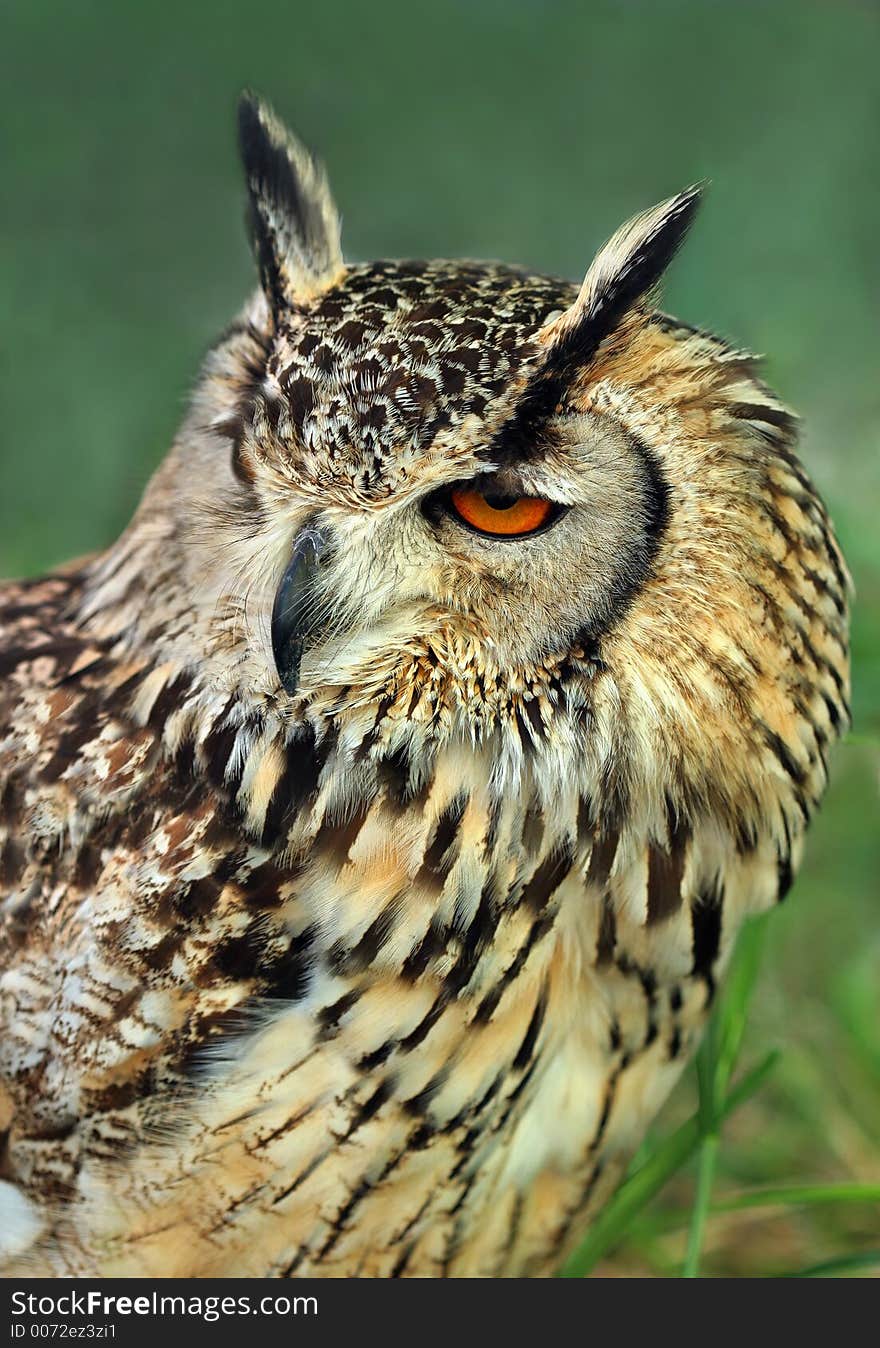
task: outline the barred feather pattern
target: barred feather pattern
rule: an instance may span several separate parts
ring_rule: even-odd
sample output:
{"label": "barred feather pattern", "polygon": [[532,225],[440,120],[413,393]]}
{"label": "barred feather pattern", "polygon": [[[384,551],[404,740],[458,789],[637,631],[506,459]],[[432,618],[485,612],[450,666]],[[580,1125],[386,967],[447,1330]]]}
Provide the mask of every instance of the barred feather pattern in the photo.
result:
{"label": "barred feather pattern", "polygon": [[[827,783],[827,751],[847,720],[846,573],[825,512],[793,450],[794,421],[757,377],[752,358],[645,308],[601,345],[569,392],[564,414],[646,445],[669,488],[668,520],[643,580],[607,626],[530,641],[535,614],[521,615],[522,654],[489,628],[487,590],[451,582],[443,565],[408,608],[368,614],[354,644],[332,646],[294,698],[280,691],[268,641],[268,614],[292,525],[327,500],[346,539],[346,575],[361,576],[359,528],[442,482],[485,470],[485,457],[575,288],[487,269],[485,274],[383,267],[316,299],[285,335],[271,339],[265,302],[258,296],[209,357],[189,418],[128,531],[108,552],[40,580],[6,585],[0,600],[0,1207],[7,1275],[533,1276],[550,1274],[615,1183],[694,1047],[742,920],[783,898],[801,857],[805,829]],[[390,441],[343,390],[370,391],[350,368],[384,340],[383,370],[419,360],[395,299],[418,291],[442,332],[425,334],[425,400],[416,407],[394,379],[386,394]],[[451,306],[501,368],[456,366],[448,326]],[[504,293],[511,299],[507,348],[486,335]],[[316,333],[338,365],[315,369]],[[355,580],[347,605],[368,602]],[[559,474],[566,449],[547,449]]]}

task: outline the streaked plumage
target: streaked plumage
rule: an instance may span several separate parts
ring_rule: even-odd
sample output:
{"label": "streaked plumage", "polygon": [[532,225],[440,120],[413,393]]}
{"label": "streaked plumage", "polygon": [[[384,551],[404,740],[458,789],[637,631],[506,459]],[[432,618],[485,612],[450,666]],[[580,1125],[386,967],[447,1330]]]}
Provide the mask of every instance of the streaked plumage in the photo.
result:
{"label": "streaked plumage", "polygon": [[[261,289],[209,355],[187,419],[128,530],[105,554],[0,592],[0,1241],[6,1274],[484,1276],[548,1274],[613,1186],[695,1044],[741,920],[782,898],[800,859],[805,828],[826,784],[826,757],[847,716],[847,574],[824,509],[794,452],[795,421],[757,376],[753,358],[653,310],[648,296],[692,218],[697,193],[686,192],[631,222],[601,251],[582,286],[472,262],[343,264],[336,217],[322,173],[268,112],[246,98],[240,123]],[[522,538],[492,538],[464,526],[450,507],[449,488],[478,480],[493,492],[554,502],[549,526]]]}

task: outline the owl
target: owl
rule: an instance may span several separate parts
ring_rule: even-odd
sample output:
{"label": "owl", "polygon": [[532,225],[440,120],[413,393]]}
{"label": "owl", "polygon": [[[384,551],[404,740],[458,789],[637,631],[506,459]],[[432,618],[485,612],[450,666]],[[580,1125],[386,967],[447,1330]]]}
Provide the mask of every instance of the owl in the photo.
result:
{"label": "owl", "polygon": [[848,719],[847,573],[826,512],[795,452],[796,421],[757,375],[755,358],[654,308],[655,289],[696,213],[694,187],[629,220],[597,254],[580,286],[496,264],[440,261],[345,263],[325,173],[263,103],[243,95],[238,120],[259,289],[209,353],[182,427],[127,530],[105,552],[0,590],[0,1247],[6,1276],[549,1276],[608,1197],[699,1038],[741,923],[785,897],[826,782],[826,757]]}

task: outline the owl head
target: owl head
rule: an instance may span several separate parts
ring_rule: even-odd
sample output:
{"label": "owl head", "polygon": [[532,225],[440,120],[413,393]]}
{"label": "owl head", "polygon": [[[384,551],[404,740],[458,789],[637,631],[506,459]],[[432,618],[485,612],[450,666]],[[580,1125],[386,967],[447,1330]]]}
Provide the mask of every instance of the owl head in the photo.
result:
{"label": "owl head", "polygon": [[589,402],[586,375],[600,350],[632,341],[633,319],[685,233],[699,197],[691,188],[627,224],[599,254],[581,288],[497,266],[454,263],[378,263],[346,267],[339,249],[339,222],[322,173],[271,114],[246,96],[240,107],[241,146],[248,178],[251,232],[267,308],[267,359],[235,447],[237,472],[278,510],[289,512],[292,540],[273,615],[273,647],[281,685],[293,696],[344,665],[348,673],[411,642],[503,684],[577,647],[592,651],[647,578],[667,514],[668,490],[653,447]]}
{"label": "owl head", "polygon": [[629,221],[599,250],[579,285],[494,264],[463,262],[344,262],[338,217],[322,169],[264,105],[245,94],[238,123],[260,290],[212,351],[176,448],[154,482],[134,529],[156,541],[153,590],[177,616],[158,635],[170,660],[200,668],[206,684],[257,702],[281,724],[336,725],[354,755],[365,742],[398,753],[454,740],[537,764],[548,782],[578,774],[609,802],[650,797],[650,811],[725,810],[744,832],[786,800],[787,817],[805,817],[824,782],[824,748],[846,714],[845,571],[824,510],[793,451],[795,420],[757,376],[753,358],[654,309],[655,288],[693,221],[700,191],[689,187]]}

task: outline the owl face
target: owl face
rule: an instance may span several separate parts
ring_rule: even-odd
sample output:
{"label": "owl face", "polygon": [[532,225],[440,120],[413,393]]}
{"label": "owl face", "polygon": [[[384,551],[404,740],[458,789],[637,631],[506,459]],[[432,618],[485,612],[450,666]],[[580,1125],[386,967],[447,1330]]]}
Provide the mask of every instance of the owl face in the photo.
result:
{"label": "owl face", "polygon": [[665,490],[653,453],[612,419],[571,406],[557,406],[526,436],[511,421],[542,350],[535,334],[577,298],[570,286],[494,268],[381,264],[356,270],[305,313],[286,313],[255,402],[247,454],[254,485],[271,492],[273,513],[289,519],[292,563],[285,568],[276,615],[276,643],[301,648],[297,669],[278,658],[291,692],[308,691],[330,675],[352,678],[371,651],[392,657],[395,642],[406,648],[414,636],[470,651],[500,671],[522,668],[570,647],[577,636],[604,630],[646,577],[665,508]]}
{"label": "owl face", "polygon": [[242,115],[242,142],[251,191],[253,233],[269,315],[264,360],[248,393],[235,453],[237,471],[271,513],[280,541],[272,624],[273,652],[281,683],[291,696],[316,694],[327,682],[352,684],[371,663],[390,669],[421,651],[454,677],[455,666],[480,667],[495,680],[522,677],[577,645],[589,652],[647,582],[667,513],[668,490],[655,449],[614,416],[590,403],[582,373],[599,347],[619,332],[671,255],[695,206],[696,193],[686,193],[648,214],[599,257],[583,288],[497,266],[444,263],[381,263],[343,268],[325,183],[313,164],[266,110],[246,102]]}
{"label": "owl face", "polygon": [[335,742],[354,764],[405,748],[413,763],[471,745],[517,781],[536,780],[549,801],[564,782],[614,817],[638,799],[643,827],[662,839],[677,816],[722,818],[745,843],[771,819],[786,853],[824,788],[827,749],[847,717],[847,575],[827,515],[794,452],[795,420],[758,378],[754,358],[654,310],[649,299],[695,213],[698,193],[688,190],[627,222],[595,256],[581,287],[495,265],[450,262],[343,264],[335,211],[321,170],[265,108],[246,97],[241,106],[241,135],[261,289],[210,355],[178,443],[149,492],[131,534],[98,570],[84,615],[102,636],[149,647],[166,670],[196,671],[207,716],[226,706],[263,736],[307,733]]}

